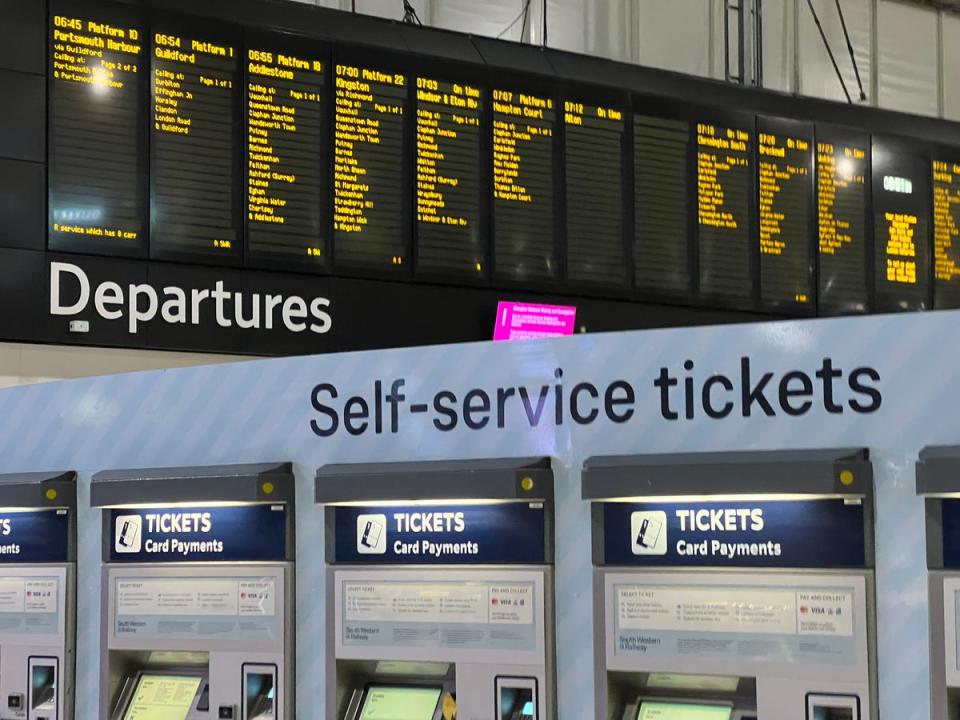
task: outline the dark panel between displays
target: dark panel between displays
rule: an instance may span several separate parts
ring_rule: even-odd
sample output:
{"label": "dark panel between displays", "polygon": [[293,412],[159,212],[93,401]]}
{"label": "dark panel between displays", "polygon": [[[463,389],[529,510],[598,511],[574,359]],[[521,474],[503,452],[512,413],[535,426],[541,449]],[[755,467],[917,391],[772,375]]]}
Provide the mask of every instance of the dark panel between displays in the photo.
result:
{"label": "dark panel between displays", "polygon": [[147,71],[145,25],[139,17],[123,6],[55,2],[51,8],[49,46],[49,92],[48,242],[50,249],[117,256],[144,257],[147,245],[145,158],[146,146],[144,95]]}
{"label": "dark panel between displays", "polygon": [[753,187],[754,120],[742,116],[711,117],[700,117],[697,124],[698,242],[699,292],[703,301],[744,309],[755,306],[756,276],[754,272]]}
{"label": "dark panel between displays", "polygon": [[257,34],[246,37],[245,57],[246,177],[245,220],[245,265],[307,270],[324,268],[327,259],[328,231],[324,221],[328,182],[325,159],[329,143],[325,118],[327,101],[326,86],[327,60],[312,43],[303,42],[300,38]]}
{"label": "dark panel between displays", "polygon": [[931,259],[932,251],[930,214],[931,206],[931,172],[928,158],[913,145],[904,146],[874,137],[872,157],[876,311],[927,310],[931,304]]}
{"label": "dark panel between displays", "polygon": [[482,167],[481,154],[483,121],[486,102],[482,88],[463,82],[449,82],[421,74],[417,76],[416,97],[416,173],[415,186],[418,274],[481,280],[488,277],[487,248],[481,219]]}
{"label": "dark panel between displays", "polygon": [[493,135],[494,263],[497,279],[518,282],[539,282],[557,280],[560,274],[558,249],[555,234],[555,149],[556,115],[553,97],[497,88],[493,90]]}
{"label": "dark panel between displays", "polygon": [[334,77],[334,260],[337,268],[353,268],[380,273],[407,274],[409,265],[404,205],[404,143],[408,77],[405,73],[338,60],[335,54]]}
{"label": "dark panel between displays", "polygon": [[869,136],[817,126],[818,280],[818,312],[823,315],[837,315],[866,312],[869,307],[870,245],[867,233],[868,219]]}
{"label": "dark panel between displays", "polygon": [[960,308],[960,164],[956,153],[935,152],[932,162],[932,179],[934,246],[934,308]]}
{"label": "dark panel between displays", "polygon": [[764,309],[795,314],[809,314],[815,312],[814,281],[814,152],[813,127],[808,124],[779,119],[758,118],[757,162],[758,222],[761,303]]}
{"label": "dark panel between displays", "polygon": [[566,213],[566,277],[573,284],[625,288],[629,279],[624,250],[624,203],[623,154],[626,130],[625,113],[622,108],[609,105],[593,105],[574,100],[564,100],[564,146]]}
{"label": "dark panel between displays", "polygon": [[152,24],[152,39],[151,208],[150,256],[159,259],[180,259],[234,266],[243,260],[237,208],[243,185],[239,165],[239,107],[240,91],[239,31],[198,21],[180,21],[161,17]]}
{"label": "dark panel between displays", "polygon": [[688,299],[692,296],[691,251],[691,228],[692,206],[697,191],[691,185],[691,126],[687,119],[636,113],[633,118],[634,154],[634,268],[636,289],[640,294]]}

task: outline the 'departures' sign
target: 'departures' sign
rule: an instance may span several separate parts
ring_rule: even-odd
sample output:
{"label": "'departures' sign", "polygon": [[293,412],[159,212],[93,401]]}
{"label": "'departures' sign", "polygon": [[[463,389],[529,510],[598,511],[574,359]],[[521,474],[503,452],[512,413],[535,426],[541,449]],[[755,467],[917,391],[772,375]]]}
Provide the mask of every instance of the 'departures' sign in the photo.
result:
{"label": "'departures' sign", "polygon": [[605,561],[607,565],[771,567],[861,567],[866,565],[863,504],[848,504],[842,499],[811,500],[651,503],[606,503],[604,507]]}

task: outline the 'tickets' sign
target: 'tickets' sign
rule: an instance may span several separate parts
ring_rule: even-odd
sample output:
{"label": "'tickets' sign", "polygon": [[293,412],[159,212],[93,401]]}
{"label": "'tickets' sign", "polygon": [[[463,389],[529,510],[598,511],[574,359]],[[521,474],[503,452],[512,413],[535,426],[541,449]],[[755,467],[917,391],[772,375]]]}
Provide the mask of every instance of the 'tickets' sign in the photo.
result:
{"label": "'tickets' sign", "polygon": [[235,507],[181,507],[111,510],[111,561],[138,563],[150,562],[281,561],[286,557],[286,507],[281,505],[252,505]]}
{"label": "'tickets' sign", "polygon": [[447,505],[398,507],[392,506],[336,507],[336,561],[342,563],[393,564],[535,564],[545,562],[545,518],[542,504],[516,503],[484,505]]}
{"label": "'tickets' sign", "polygon": [[69,517],[66,511],[54,510],[40,510],[8,513],[0,513],[0,564],[15,563],[58,563],[67,562],[69,554]]}
{"label": "'tickets' sign", "polygon": [[609,565],[772,567],[862,567],[866,563],[863,504],[847,504],[841,499],[809,500],[658,503],[604,503],[605,563]]}

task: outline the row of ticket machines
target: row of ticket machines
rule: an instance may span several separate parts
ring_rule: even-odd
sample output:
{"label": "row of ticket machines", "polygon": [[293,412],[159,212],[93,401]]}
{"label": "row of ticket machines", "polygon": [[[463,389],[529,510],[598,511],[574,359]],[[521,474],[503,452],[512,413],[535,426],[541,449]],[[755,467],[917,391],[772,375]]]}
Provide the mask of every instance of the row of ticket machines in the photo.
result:
{"label": "row of ticket machines", "polygon": [[[866,449],[841,450],[605,457],[588,459],[582,471],[582,494],[592,512],[593,612],[596,718],[607,720],[877,720],[872,468]],[[301,679],[300,693],[325,681],[326,705],[311,716],[328,720],[551,720],[557,717],[554,636],[554,535],[572,531],[557,520],[551,464],[547,458],[326,466],[316,473],[316,502],[324,507],[327,559],[325,590],[327,657],[325,678]],[[294,701],[294,476],[290,464],[108,471],[93,476],[89,500],[102,511],[100,720],[291,720],[298,715]],[[77,497],[73,472],[0,477],[0,720],[70,720],[74,717]],[[960,448],[929,448],[918,459],[916,487],[927,503],[933,718],[960,717]],[[590,589],[563,575],[569,614],[590,608]],[[590,664],[590,620],[571,616],[561,621],[583,626],[584,645],[559,650]]]}

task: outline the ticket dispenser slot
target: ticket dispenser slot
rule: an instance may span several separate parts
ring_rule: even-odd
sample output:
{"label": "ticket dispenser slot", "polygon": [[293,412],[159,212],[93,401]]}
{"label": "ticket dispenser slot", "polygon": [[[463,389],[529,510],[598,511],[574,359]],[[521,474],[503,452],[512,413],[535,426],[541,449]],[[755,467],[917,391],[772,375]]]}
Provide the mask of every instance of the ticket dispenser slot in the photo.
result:
{"label": "ticket dispenser slot", "polygon": [[76,572],[76,478],[73,472],[0,475],[0,591],[9,601],[0,606],[0,720],[72,720],[74,713]]}
{"label": "ticket dispenser slot", "polygon": [[876,687],[872,469],[866,449],[832,450],[597,457],[586,460],[582,475],[582,497],[591,502],[593,532],[596,717],[602,720],[833,720],[877,720]]}
{"label": "ticket dispenser slot", "polygon": [[166,720],[291,720],[294,716],[294,560],[293,553],[294,479],[290,463],[107,471],[93,476],[90,502],[103,510],[103,610],[101,634],[101,720],[137,720],[157,717]]}
{"label": "ticket dispenser slot", "polygon": [[379,717],[423,720],[555,720],[553,614],[553,478],[548,458],[517,459],[324,466],[317,473],[316,500],[324,506],[327,532],[327,706],[323,717],[339,720],[374,720]]}

